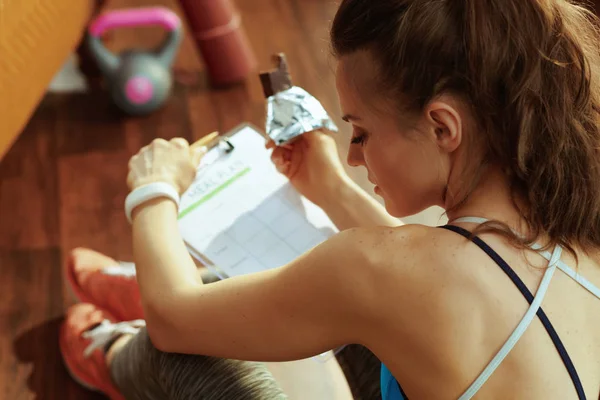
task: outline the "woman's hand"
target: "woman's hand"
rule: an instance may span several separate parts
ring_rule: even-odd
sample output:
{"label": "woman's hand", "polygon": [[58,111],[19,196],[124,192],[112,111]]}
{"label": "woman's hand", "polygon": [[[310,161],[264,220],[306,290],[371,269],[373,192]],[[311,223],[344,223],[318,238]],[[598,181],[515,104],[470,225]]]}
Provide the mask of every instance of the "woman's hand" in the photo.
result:
{"label": "woman's hand", "polygon": [[279,172],[285,175],[293,186],[304,196],[317,205],[322,206],[349,178],[346,173],[339,157],[335,140],[329,135],[321,131],[313,131],[302,135],[293,143],[277,147],[273,141],[267,142],[267,148],[274,148],[271,158]]}
{"label": "woman's hand", "polygon": [[191,149],[187,141],[182,138],[175,138],[168,141],[161,139],[156,139],[149,145],[144,147],[135,155],[131,159],[129,163],[129,172],[127,180],[127,184],[131,190],[150,183],[159,182],[165,182],[174,186],[181,196],[192,183],[196,175],[196,171],[202,157],[206,152],[206,148]]}

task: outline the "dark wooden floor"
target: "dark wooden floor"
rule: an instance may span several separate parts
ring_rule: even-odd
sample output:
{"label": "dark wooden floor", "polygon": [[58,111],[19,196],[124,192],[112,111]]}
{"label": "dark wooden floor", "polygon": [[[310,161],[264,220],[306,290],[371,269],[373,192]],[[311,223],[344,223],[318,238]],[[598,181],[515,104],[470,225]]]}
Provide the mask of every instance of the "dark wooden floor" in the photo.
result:
{"label": "dark wooden floor", "polygon": [[[122,259],[131,257],[130,230],[123,212],[123,204],[127,192],[125,181],[128,158],[142,146],[155,137],[169,138],[179,136],[194,140],[214,130],[227,131],[243,121],[263,126],[264,120],[264,101],[258,78],[253,76],[246,84],[226,89],[214,90],[208,86],[202,63],[190,39],[186,37],[178,57],[175,68],[178,79],[172,98],[164,109],[146,118],[128,119],[119,117],[102,92],[67,95],[50,94],[44,99],[28,126],[0,165],[0,400],[41,399],[95,399],[103,397],[85,391],[69,378],[63,366],[58,349],[58,330],[64,310],[72,301],[64,288],[61,267],[68,250],[76,246],[87,246]],[[339,109],[332,70],[334,65],[328,49],[327,29],[337,6],[334,0],[236,0],[244,19],[245,27],[260,63],[260,69],[269,68],[269,55],[282,51],[287,53],[295,83],[305,88],[322,101],[342,130],[338,140],[341,153],[345,153],[349,133],[339,118]],[[152,46],[161,36],[160,30],[143,29],[117,31],[113,36],[112,47],[117,49],[131,45]],[[145,5],[149,0],[108,0],[111,8]],[[153,0],[152,4],[161,3],[178,10],[175,0]],[[363,183],[365,177],[358,171],[350,171],[354,178]]]}
{"label": "dark wooden floor", "polygon": [[[65,307],[72,303],[63,283],[61,266],[68,250],[76,246],[87,246],[122,259],[131,257],[130,230],[123,212],[123,204],[127,191],[125,183],[128,158],[155,137],[169,138],[179,136],[192,140],[214,130],[226,131],[240,123],[248,121],[260,126],[264,125],[264,100],[258,77],[253,77],[244,85],[218,90],[209,88],[201,61],[189,37],[184,41],[175,66],[178,82],[168,105],[162,110],[148,117],[137,119],[122,118],[114,110],[103,93],[47,95],[24,132],[0,164],[0,399],[89,399],[102,397],[87,392],[70,380],[63,366],[58,349],[58,330]],[[263,69],[270,68],[269,55],[282,51],[287,53],[295,82],[318,97],[341,124],[327,40],[327,29],[336,8],[336,2],[329,0],[237,0],[248,35]],[[151,45],[161,38],[160,30],[145,29],[116,31],[111,46],[116,49],[129,45]],[[149,4],[147,0],[108,0],[111,8]],[[178,11],[175,0],[152,1],[170,6]],[[344,126],[340,137],[348,137]],[[344,152],[346,140],[340,140]]]}

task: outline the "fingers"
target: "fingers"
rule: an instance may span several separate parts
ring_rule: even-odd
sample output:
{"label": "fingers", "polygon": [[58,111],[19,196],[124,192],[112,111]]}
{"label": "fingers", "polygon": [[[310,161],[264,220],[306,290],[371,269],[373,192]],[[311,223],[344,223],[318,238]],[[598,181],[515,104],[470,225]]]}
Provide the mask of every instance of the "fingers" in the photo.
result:
{"label": "fingers", "polygon": [[179,137],[170,139],[170,141],[161,138],[157,138],[153,140],[149,146],[144,147],[139,151],[142,152],[150,148],[156,149],[159,148],[163,149],[167,148],[171,146],[181,149],[189,148],[189,144],[186,139]]}
{"label": "fingers", "polygon": [[286,164],[277,167],[278,172],[285,176],[289,176],[290,170],[290,163],[284,163]]}
{"label": "fingers", "polygon": [[185,150],[191,148],[187,140],[178,136],[177,138],[173,138],[168,141],[164,139],[160,138],[155,139],[148,145],[141,148],[138,153],[131,158],[129,164],[130,169],[139,157],[147,153],[151,153],[157,150],[163,150],[172,149]]}
{"label": "fingers", "polygon": [[129,160],[129,171],[127,177],[127,184],[131,191],[134,187],[154,182],[166,182],[173,185],[181,194],[192,182],[196,175],[197,167],[202,157],[206,152],[206,148],[199,148],[192,151],[187,140],[183,138],[174,138],[167,140],[161,138],[157,138],[143,148]]}
{"label": "fingers", "polygon": [[273,140],[269,140],[265,143],[265,147],[268,149],[275,148],[284,148],[290,150],[292,150],[294,146],[294,144],[285,144],[278,146],[276,144]]}
{"label": "fingers", "polygon": [[275,166],[278,171],[283,174],[287,176],[290,170],[291,158],[292,154],[292,150],[282,147],[278,147],[271,153],[271,159]]}
{"label": "fingers", "polygon": [[189,148],[189,144],[187,140],[183,138],[177,137],[179,138],[174,138],[170,140],[171,144],[172,144],[176,147],[182,149]]}
{"label": "fingers", "polygon": [[169,141],[168,143],[165,139],[159,138],[153,140],[150,146],[155,149],[160,148],[165,148],[169,147]]}
{"label": "fingers", "polygon": [[132,169],[135,164],[136,163],[139,156],[139,155],[135,154],[137,155],[132,156],[129,161],[128,168],[131,169]]}
{"label": "fingers", "polygon": [[195,166],[199,165],[202,159],[207,152],[208,150],[206,146],[203,146],[198,148],[194,148],[192,152],[192,159]]}
{"label": "fingers", "polygon": [[127,178],[126,182],[127,186],[130,190],[133,189],[134,183],[134,174],[132,170],[130,170],[127,176]]}
{"label": "fingers", "polygon": [[286,149],[281,147],[277,147],[272,153],[271,155],[271,159],[274,164],[282,164],[282,163],[290,160],[291,158],[291,150]]}
{"label": "fingers", "polygon": [[278,162],[274,162],[274,164],[278,172],[286,176],[288,176],[288,175],[290,171],[290,167],[291,163],[288,161],[276,161]]}

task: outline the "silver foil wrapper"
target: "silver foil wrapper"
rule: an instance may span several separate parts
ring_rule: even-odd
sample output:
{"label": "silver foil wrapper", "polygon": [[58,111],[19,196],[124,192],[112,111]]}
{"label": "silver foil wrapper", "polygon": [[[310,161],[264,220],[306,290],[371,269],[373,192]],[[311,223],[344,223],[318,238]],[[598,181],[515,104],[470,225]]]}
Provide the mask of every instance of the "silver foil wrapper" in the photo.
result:
{"label": "silver foil wrapper", "polygon": [[289,143],[294,139],[305,133],[319,129],[326,129],[330,131],[337,132],[338,128],[335,124],[319,101],[302,88],[294,86],[267,98],[266,134],[278,145]]}

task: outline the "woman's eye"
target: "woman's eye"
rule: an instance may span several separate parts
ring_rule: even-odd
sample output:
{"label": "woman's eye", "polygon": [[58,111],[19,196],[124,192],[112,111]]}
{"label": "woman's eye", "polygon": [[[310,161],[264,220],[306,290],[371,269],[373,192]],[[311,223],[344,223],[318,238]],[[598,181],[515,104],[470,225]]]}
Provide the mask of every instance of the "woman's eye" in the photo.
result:
{"label": "woman's eye", "polygon": [[363,131],[355,128],[353,134],[351,141],[351,144],[364,144],[364,143],[366,139],[366,132]]}

